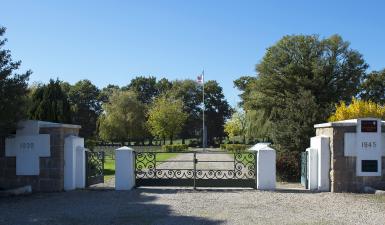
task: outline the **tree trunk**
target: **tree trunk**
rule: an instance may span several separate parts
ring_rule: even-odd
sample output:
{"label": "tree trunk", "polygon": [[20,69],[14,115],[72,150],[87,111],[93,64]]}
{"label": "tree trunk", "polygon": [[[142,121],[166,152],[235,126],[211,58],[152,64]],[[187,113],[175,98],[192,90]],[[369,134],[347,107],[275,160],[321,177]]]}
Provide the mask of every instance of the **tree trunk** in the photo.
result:
{"label": "tree trunk", "polygon": [[172,146],[173,142],[173,136],[170,136],[170,143]]}
{"label": "tree trunk", "polygon": [[182,140],[182,144],[185,144],[185,138],[183,136]]}
{"label": "tree trunk", "polygon": [[166,143],[166,137],[163,137],[163,145],[167,144]]}

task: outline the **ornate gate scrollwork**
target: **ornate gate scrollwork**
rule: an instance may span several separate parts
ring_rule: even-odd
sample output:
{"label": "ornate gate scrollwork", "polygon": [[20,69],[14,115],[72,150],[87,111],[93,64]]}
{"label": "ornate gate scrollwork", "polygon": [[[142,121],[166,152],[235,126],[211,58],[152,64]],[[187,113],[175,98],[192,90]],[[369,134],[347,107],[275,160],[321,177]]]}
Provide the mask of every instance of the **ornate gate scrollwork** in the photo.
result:
{"label": "ornate gate scrollwork", "polygon": [[[256,187],[256,152],[238,152],[234,153],[224,152],[188,152],[178,153],[178,157],[163,157],[166,155],[176,153],[158,152],[135,152],[135,174],[137,186],[186,186],[221,187]],[[167,158],[166,160],[158,159],[160,158]],[[204,157],[204,155],[209,155],[209,157]],[[214,158],[223,158],[218,160]]]}
{"label": "ornate gate scrollwork", "polygon": [[104,183],[104,152],[93,152],[88,150],[85,152],[86,156],[86,186],[88,186],[99,183]]}

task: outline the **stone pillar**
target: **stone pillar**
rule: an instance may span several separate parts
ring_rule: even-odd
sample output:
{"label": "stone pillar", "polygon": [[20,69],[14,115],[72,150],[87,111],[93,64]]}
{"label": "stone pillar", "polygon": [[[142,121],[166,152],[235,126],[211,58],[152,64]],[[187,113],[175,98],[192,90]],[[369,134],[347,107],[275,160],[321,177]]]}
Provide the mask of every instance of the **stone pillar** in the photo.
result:
{"label": "stone pillar", "polygon": [[270,147],[266,146],[258,150],[257,159],[257,189],[264,190],[274,190],[276,187],[276,151]]}
{"label": "stone pillar", "polygon": [[76,149],[76,165],[75,184],[76,188],[85,188],[86,184],[86,167],[85,148],[81,146],[78,146]]}
{"label": "stone pillar", "polygon": [[309,189],[312,190],[318,190],[318,150],[315,148],[309,148],[305,150],[308,152],[308,179]]}
{"label": "stone pillar", "polygon": [[84,188],[85,186],[85,172],[84,139],[72,135],[65,138],[64,145],[64,190],[68,191],[69,190],[73,190],[76,188]]}
{"label": "stone pillar", "polygon": [[317,149],[318,161],[318,188],[317,186],[318,191],[330,191],[330,180],[329,176],[330,172],[330,154],[329,141],[329,137],[323,136],[317,136],[311,138],[311,148],[313,148]]}
{"label": "stone pillar", "polygon": [[115,164],[115,189],[118,190],[131,190],[135,185],[135,170],[134,166],[135,164],[134,162],[135,158],[133,149],[124,146],[120,148],[116,149],[115,155],[116,159]]}

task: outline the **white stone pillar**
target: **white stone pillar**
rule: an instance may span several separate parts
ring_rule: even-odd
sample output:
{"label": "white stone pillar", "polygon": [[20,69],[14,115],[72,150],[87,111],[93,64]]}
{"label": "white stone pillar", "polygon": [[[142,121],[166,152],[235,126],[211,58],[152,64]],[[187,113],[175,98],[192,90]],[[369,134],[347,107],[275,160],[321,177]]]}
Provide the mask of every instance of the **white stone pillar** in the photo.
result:
{"label": "white stone pillar", "polygon": [[318,157],[318,191],[330,191],[330,180],[329,176],[330,174],[330,154],[329,141],[329,137],[323,136],[317,136],[311,138],[311,143],[310,148],[314,148],[317,149]]}
{"label": "white stone pillar", "polygon": [[131,190],[135,185],[135,176],[134,159],[135,161],[134,153],[133,149],[124,146],[120,148],[116,149],[115,157],[115,189],[118,190]]}
{"label": "white stone pillar", "polygon": [[64,190],[74,190],[76,187],[76,182],[77,168],[78,170],[76,157],[77,155],[76,150],[79,148],[84,148],[84,139],[76,136],[69,136],[65,138],[64,145]]}
{"label": "white stone pillar", "polygon": [[85,188],[86,182],[86,167],[85,150],[87,150],[83,147],[79,146],[76,149],[76,171],[75,178],[76,188]]}
{"label": "white stone pillar", "polygon": [[264,190],[274,190],[276,187],[276,151],[270,147],[266,146],[258,150],[257,159],[257,189]]}
{"label": "white stone pillar", "polygon": [[318,190],[318,150],[315,148],[309,148],[305,150],[308,152],[308,181],[309,189],[312,190]]}

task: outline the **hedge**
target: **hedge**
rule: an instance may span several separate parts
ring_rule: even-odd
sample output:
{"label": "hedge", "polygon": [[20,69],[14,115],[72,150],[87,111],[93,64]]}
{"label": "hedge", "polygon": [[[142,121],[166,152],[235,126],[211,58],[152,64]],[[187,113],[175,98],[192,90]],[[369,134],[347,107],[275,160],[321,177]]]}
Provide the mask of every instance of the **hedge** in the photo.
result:
{"label": "hedge", "polygon": [[167,152],[179,152],[188,150],[188,145],[184,144],[169,144],[167,145],[162,145],[162,150],[166,151]]}
{"label": "hedge", "polygon": [[240,151],[244,151],[248,150],[249,147],[250,149],[250,145],[242,144],[221,144],[220,147],[221,149],[226,150],[231,152]]}

